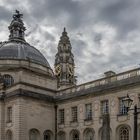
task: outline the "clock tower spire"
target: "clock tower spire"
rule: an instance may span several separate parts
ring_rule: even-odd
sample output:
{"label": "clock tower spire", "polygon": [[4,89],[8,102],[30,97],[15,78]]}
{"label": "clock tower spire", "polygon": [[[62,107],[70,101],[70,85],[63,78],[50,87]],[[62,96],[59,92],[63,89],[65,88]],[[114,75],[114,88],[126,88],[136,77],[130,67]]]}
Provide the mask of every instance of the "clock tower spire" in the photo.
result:
{"label": "clock tower spire", "polygon": [[76,78],[74,74],[74,68],[75,64],[74,63],[74,56],[72,52],[71,51],[72,49],[70,41],[68,36],[67,35],[66,29],[65,27],[62,33],[62,37],[61,35],[60,40],[58,44],[58,51],[55,57],[55,74],[57,78],[58,84],[58,88],[63,89],[63,88],[67,88],[75,85],[76,83]]}

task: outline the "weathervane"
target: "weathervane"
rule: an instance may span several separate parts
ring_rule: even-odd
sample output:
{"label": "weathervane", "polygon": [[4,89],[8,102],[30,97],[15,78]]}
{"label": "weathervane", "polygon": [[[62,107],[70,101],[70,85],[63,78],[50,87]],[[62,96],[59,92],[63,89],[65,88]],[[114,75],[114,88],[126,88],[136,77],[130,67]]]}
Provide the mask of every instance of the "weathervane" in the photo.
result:
{"label": "weathervane", "polygon": [[15,14],[13,16],[14,19],[19,19],[23,17],[23,13],[22,15],[18,10],[15,10]]}

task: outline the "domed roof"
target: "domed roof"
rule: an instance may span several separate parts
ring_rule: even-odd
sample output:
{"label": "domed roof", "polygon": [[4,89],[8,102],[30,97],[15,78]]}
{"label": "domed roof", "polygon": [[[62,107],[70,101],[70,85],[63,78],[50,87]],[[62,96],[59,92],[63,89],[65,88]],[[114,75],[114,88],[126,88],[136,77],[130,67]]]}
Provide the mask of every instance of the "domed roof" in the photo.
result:
{"label": "domed roof", "polygon": [[29,45],[28,43],[24,42],[10,41],[9,41],[2,43],[0,46],[0,59],[11,59],[26,60],[33,62],[38,63],[42,65],[44,65],[48,67],[50,67],[50,66],[48,62],[44,56],[35,48],[34,47]]}
{"label": "domed roof", "polygon": [[4,42],[0,42],[0,59],[10,59],[25,60],[40,64],[45,66],[49,68],[50,68],[50,66],[48,62],[44,56],[40,53],[40,51],[35,48],[25,41],[24,36],[24,32],[26,29],[22,20],[22,17],[23,15],[19,13],[20,12],[16,10],[16,12],[13,16],[13,20],[11,22],[9,27],[8,27],[10,32],[9,39],[9,41]]}

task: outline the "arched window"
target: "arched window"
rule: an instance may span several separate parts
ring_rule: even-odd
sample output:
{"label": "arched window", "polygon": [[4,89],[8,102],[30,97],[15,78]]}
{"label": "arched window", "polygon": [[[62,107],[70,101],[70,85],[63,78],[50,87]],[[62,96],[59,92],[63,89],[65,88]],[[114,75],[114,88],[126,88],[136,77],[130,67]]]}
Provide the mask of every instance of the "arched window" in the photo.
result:
{"label": "arched window", "polygon": [[9,86],[11,86],[14,82],[14,80],[12,76],[7,74],[3,75],[3,77],[4,83],[6,87]]}
{"label": "arched window", "polygon": [[52,140],[53,135],[51,131],[50,130],[46,130],[44,133],[44,140]]}
{"label": "arched window", "polygon": [[80,140],[79,137],[79,132],[76,130],[72,130],[71,133],[71,140]]}
{"label": "arched window", "polygon": [[66,140],[65,133],[66,132],[60,131],[58,134],[58,140]]}
{"label": "arched window", "polygon": [[119,140],[129,140],[129,130],[126,126],[122,126],[119,130]]}
{"label": "arched window", "polygon": [[6,134],[6,140],[13,140],[13,136],[11,131],[9,129]]}
{"label": "arched window", "polygon": [[84,140],[94,140],[94,130],[89,128],[87,128],[84,132]]}
{"label": "arched window", "polygon": [[29,140],[40,140],[40,135],[38,130],[36,129],[31,129],[29,133]]}

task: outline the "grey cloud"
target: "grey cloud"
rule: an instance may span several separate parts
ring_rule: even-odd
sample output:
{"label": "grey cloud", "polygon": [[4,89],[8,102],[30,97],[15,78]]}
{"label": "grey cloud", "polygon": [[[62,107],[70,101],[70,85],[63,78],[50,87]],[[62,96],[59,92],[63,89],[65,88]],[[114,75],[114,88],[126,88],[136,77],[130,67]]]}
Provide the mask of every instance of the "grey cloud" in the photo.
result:
{"label": "grey cloud", "polygon": [[140,19],[139,10],[140,1],[134,1],[136,2],[129,0],[116,0],[118,1],[114,1],[109,4],[105,5],[100,9],[98,14],[97,16],[102,20],[110,24],[116,28],[117,28],[118,32],[120,36],[120,38],[123,37],[127,36],[127,33],[133,30],[136,30],[139,26],[139,17]]}
{"label": "grey cloud", "polygon": [[0,20],[3,20],[8,21],[11,15],[11,12],[7,9],[4,7],[0,6]]}

